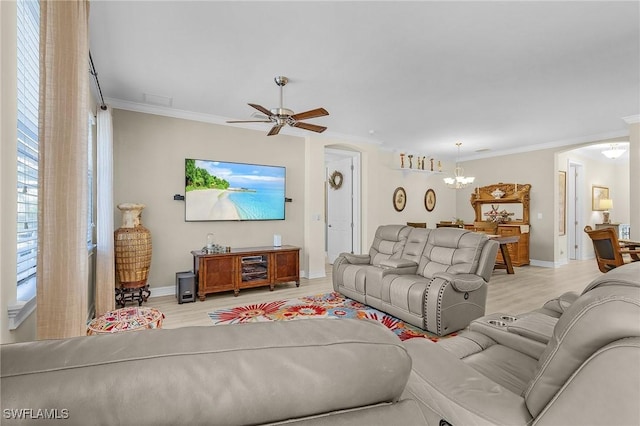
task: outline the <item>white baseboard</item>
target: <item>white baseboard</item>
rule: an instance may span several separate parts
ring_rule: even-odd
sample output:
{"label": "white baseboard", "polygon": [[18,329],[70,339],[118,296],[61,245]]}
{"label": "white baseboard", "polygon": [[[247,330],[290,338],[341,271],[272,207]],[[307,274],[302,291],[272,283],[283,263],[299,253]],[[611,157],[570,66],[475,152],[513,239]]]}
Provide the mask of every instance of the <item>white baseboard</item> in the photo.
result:
{"label": "white baseboard", "polygon": [[562,265],[562,263],[559,263],[547,261],[543,261],[532,259],[530,261],[530,265],[535,266],[549,268],[556,268]]}
{"label": "white baseboard", "polygon": [[166,296],[175,296],[176,290],[175,284],[170,286],[156,287],[150,287],[150,289],[151,293],[150,298]]}
{"label": "white baseboard", "polygon": [[[175,298],[176,292],[176,288],[174,284],[169,286],[155,287],[150,287],[151,294],[149,298],[168,296],[174,296]],[[299,276],[310,279],[315,278],[320,278],[325,277],[325,271],[318,271],[311,275],[313,276],[305,276],[305,272],[301,271]]]}

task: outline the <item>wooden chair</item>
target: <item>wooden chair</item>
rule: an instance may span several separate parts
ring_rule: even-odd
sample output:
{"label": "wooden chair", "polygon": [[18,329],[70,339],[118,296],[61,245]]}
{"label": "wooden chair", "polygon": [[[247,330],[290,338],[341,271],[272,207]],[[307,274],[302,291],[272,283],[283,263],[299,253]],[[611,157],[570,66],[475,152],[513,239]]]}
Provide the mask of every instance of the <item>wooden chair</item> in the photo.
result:
{"label": "wooden chair", "polygon": [[406,224],[409,226],[417,228],[426,228],[426,222],[419,222],[421,223],[415,222],[407,222]]}
{"label": "wooden chair", "polygon": [[[636,249],[632,250],[622,247],[619,242],[614,228],[606,228],[594,230],[589,226],[585,226],[584,232],[588,234],[593,243],[595,253],[598,266],[601,272],[605,273],[619,266],[638,260],[638,254],[640,254],[640,250]],[[629,255],[633,257],[627,260],[622,255]]]}
{"label": "wooden chair", "polygon": [[494,222],[482,221],[475,221],[473,226],[473,230],[476,232],[480,232],[494,235],[497,233],[498,223]]}

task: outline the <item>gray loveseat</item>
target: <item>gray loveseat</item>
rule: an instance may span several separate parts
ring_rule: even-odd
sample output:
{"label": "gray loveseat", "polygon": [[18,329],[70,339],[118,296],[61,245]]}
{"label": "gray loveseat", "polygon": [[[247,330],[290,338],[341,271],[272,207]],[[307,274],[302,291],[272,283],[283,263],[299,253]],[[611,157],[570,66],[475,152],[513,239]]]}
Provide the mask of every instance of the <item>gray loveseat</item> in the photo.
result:
{"label": "gray loveseat", "polygon": [[342,253],[333,264],[333,286],[335,290],[355,300],[390,314],[416,326],[440,336],[465,328],[472,320],[485,314],[487,285],[492,273],[499,244],[491,240],[484,234],[453,228],[424,229],[401,225],[385,225],[378,228],[368,255]]}

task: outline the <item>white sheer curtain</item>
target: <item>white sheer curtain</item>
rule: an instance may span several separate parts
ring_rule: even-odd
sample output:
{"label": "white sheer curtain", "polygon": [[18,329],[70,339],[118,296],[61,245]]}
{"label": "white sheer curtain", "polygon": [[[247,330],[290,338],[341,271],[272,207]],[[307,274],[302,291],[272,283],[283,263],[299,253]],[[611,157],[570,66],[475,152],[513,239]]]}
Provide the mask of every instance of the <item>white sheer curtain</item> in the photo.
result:
{"label": "white sheer curtain", "polygon": [[40,62],[38,216],[37,295],[37,339],[50,339],[85,335],[87,327],[88,287],[87,210],[88,181],[87,177],[88,145],[87,111],[89,111],[88,34],[89,1],[82,0],[73,2],[61,1],[40,1]]}
{"label": "white sheer curtain", "polygon": [[114,246],[113,156],[113,131],[111,106],[104,110],[98,105],[97,112],[97,163],[96,168],[97,188],[96,205],[97,203],[96,236],[97,245],[96,252],[96,291],[95,295],[96,317],[115,309],[115,279]]}

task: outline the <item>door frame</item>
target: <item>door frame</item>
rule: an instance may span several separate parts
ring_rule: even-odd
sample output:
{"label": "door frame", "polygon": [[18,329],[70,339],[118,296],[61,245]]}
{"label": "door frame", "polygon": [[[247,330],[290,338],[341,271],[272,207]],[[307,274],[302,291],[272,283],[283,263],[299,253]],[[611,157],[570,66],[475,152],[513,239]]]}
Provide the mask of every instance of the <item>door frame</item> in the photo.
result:
{"label": "door frame", "polygon": [[567,229],[568,233],[567,246],[567,260],[581,260],[584,258],[583,249],[583,236],[582,229],[584,225],[583,212],[583,199],[581,195],[584,193],[584,173],[583,164],[574,160],[569,159],[567,166],[568,173],[567,180]]}
{"label": "door frame", "polygon": [[[326,164],[337,159],[351,158],[352,162],[351,180],[352,184],[352,228],[352,248],[353,252],[359,254],[361,250],[362,231],[361,206],[361,152],[334,146],[326,146],[324,152],[325,176],[327,172]],[[328,219],[329,215],[328,208],[327,192],[328,182],[325,186],[325,254],[327,254],[328,242]]]}

